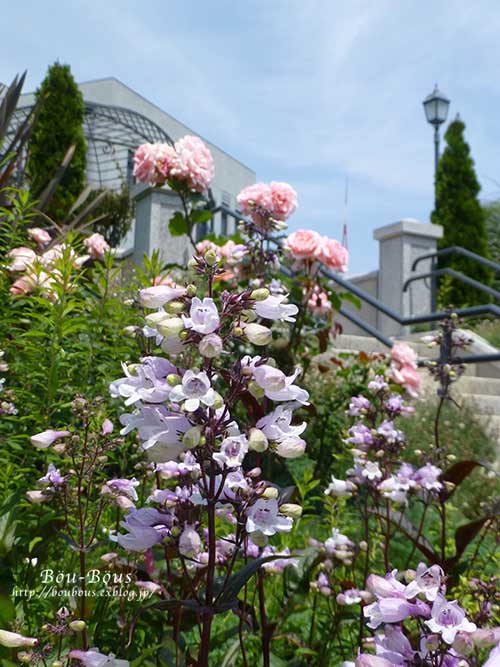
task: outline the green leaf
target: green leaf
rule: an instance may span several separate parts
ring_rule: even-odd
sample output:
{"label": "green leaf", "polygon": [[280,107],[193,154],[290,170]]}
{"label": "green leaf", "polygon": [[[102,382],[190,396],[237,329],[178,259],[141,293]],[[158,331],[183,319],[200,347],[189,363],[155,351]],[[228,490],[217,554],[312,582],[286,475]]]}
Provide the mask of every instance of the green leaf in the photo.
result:
{"label": "green leaf", "polygon": [[184,216],[180,212],[176,212],[172,217],[169,222],[169,231],[172,236],[181,236],[188,233],[188,227],[187,222]]}
{"label": "green leaf", "polygon": [[207,222],[212,219],[213,215],[211,211],[205,210],[193,210],[190,215],[191,221],[195,224],[201,224]]}

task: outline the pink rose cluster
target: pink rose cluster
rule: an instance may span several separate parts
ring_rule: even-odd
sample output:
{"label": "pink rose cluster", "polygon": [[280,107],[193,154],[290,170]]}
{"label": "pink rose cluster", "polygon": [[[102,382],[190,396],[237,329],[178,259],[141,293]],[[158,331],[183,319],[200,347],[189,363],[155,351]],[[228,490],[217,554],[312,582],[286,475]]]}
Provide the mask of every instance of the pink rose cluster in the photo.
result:
{"label": "pink rose cluster", "polygon": [[417,397],[420,387],[421,379],[418,373],[417,360],[417,355],[406,343],[395,343],[391,350],[391,356],[390,375],[392,380],[396,383],[404,387],[411,396]]}
{"label": "pink rose cluster", "polygon": [[329,269],[339,272],[343,272],[347,271],[348,263],[348,250],[336,240],[323,236],[312,230],[303,230],[301,229],[289,235],[286,239],[285,246],[296,260],[301,261],[319,261],[326,265]]}
{"label": "pink rose cluster", "polygon": [[155,185],[162,185],[168,180],[187,186],[190,190],[202,193],[207,190],[214,176],[214,163],[211,153],[202,140],[195,136],[186,135],[172,146],[166,143],[144,144],[137,149],[134,156],[134,168],[133,173],[138,181]]}
{"label": "pink rose cluster", "polygon": [[237,197],[238,204],[243,214],[248,215],[259,228],[267,227],[271,221],[285,222],[296,209],[298,205],[296,192],[289,184],[281,182],[271,182],[270,184],[262,183],[258,183],[247,187],[242,190]]}

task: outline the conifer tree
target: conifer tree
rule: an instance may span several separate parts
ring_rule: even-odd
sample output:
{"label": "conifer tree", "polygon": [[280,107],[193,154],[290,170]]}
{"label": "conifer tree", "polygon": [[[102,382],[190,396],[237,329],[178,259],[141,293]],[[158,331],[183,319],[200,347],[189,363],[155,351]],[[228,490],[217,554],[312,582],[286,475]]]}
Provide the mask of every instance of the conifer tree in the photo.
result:
{"label": "conifer tree", "polygon": [[[458,116],[445,132],[446,147],[439,161],[436,177],[436,205],[431,217],[433,223],[443,225],[444,235],[439,244],[440,248],[460,246],[484,257],[488,257],[488,246],[484,212],[478,199],[480,189],[469,147],[464,138],[465,125]],[[440,281],[440,300],[442,306],[462,307],[485,303],[489,300],[487,295],[455,279]],[[477,262],[457,255],[450,255],[439,259],[439,267],[450,267],[472,278],[488,284],[491,279],[490,270]]]}
{"label": "conifer tree", "polygon": [[75,145],[75,151],[70,164],[63,176],[48,207],[47,212],[56,222],[62,220],[86,184],[86,144],[83,131],[84,107],[83,97],[73,77],[69,66],[56,62],[49,68],[46,76],[35,95],[37,100],[42,95],[44,99],[33,130],[28,149],[27,169],[32,194],[36,197],[40,195],[45,186],[56,173],[66,152],[71,145]]}

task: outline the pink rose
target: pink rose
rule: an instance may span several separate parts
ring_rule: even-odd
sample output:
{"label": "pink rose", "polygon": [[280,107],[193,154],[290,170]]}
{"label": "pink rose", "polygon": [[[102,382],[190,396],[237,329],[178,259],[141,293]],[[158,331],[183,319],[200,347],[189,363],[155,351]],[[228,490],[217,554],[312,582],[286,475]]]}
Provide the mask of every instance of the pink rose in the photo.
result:
{"label": "pink rose", "polygon": [[167,143],[145,143],[136,150],[134,157],[134,163],[133,174],[139,182],[148,183],[152,185],[163,184],[169,176],[170,170],[176,155],[175,149]]}
{"label": "pink rose", "polygon": [[208,188],[214,177],[214,162],[211,153],[201,139],[195,136],[187,135],[175,143],[175,150],[176,154],[172,161],[169,178],[187,183],[190,189],[199,192],[205,192]]}
{"label": "pink rose", "polygon": [[404,387],[409,394],[413,397],[418,397],[418,393],[421,385],[421,379],[416,368],[411,365],[403,365],[398,367],[394,362],[391,366],[391,376],[394,382]]}
{"label": "pink rose", "polygon": [[320,261],[324,263],[329,268],[338,272],[343,272],[347,271],[348,259],[348,252],[345,247],[341,245],[338,241],[327,237],[323,237],[321,243]]}
{"label": "pink rose", "polygon": [[416,365],[418,357],[414,350],[410,346],[405,343],[398,342],[394,344],[391,350],[391,359],[398,364],[405,365]]}
{"label": "pink rose", "polygon": [[105,253],[109,251],[110,247],[102,235],[98,233],[95,233],[90,236],[84,240],[84,244],[87,249],[91,258],[101,260],[104,258]]}
{"label": "pink rose", "polygon": [[35,252],[31,248],[23,247],[13,248],[8,254],[8,257],[12,259],[12,261],[9,267],[9,270],[14,271],[24,271],[36,260],[37,256]]}
{"label": "pink rose", "polygon": [[34,227],[27,230],[28,236],[34,240],[38,245],[42,247],[46,245],[52,240],[50,234],[45,230],[38,227]]}
{"label": "pink rose", "polygon": [[259,226],[264,225],[272,214],[273,204],[273,200],[271,187],[267,184],[262,183],[258,183],[253,185],[248,186],[241,191],[237,197],[237,202],[243,214],[251,217],[255,224]]}
{"label": "pink rose", "polygon": [[295,259],[318,259],[321,252],[321,245],[323,241],[322,237],[316,232],[312,230],[299,230],[289,235],[286,240],[286,246],[291,252]]}
{"label": "pink rose", "polygon": [[297,194],[293,188],[287,183],[271,182],[270,187],[272,203],[272,217],[277,220],[284,221],[297,209]]}

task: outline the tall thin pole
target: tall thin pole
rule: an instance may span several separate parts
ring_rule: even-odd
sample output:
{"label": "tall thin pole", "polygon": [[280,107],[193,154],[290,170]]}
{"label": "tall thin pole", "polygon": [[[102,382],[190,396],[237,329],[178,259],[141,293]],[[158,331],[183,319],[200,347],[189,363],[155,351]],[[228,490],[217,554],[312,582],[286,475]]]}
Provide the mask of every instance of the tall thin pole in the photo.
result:
{"label": "tall thin pole", "polygon": [[435,162],[434,179],[435,201],[436,203],[436,195],[437,175],[439,156],[439,144],[440,140],[439,135],[439,125],[435,123],[434,128],[434,140],[435,156],[434,154]]}

